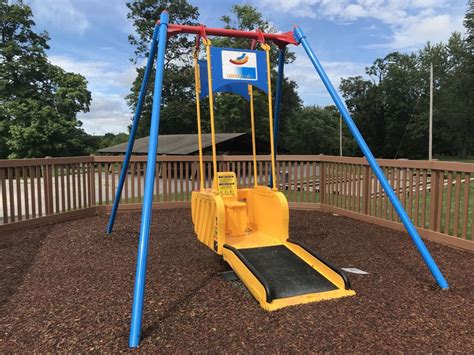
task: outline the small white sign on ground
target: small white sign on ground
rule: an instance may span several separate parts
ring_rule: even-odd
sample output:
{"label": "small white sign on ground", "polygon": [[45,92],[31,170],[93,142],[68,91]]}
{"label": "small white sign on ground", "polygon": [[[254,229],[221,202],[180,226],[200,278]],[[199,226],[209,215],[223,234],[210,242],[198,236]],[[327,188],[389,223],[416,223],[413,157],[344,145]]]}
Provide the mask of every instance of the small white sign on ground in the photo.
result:
{"label": "small white sign on ground", "polygon": [[357,268],[340,268],[343,270],[349,273],[357,274],[362,275],[368,275],[369,273],[365,271],[361,270]]}

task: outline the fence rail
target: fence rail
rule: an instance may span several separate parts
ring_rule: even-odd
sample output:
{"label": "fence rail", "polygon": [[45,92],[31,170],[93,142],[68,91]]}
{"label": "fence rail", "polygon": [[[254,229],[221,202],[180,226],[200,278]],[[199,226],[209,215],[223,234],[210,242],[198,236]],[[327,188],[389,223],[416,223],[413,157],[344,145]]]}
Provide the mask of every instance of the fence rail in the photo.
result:
{"label": "fence rail", "polygon": [[[85,157],[8,160],[0,160],[0,232],[6,226],[47,216],[63,215],[67,212],[90,210],[99,206],[109,206],[113,201],[123,160],[123,156],[89,156]],[[474,164],[433,161],[394,160],[380,159],[379,163],[416,227],[438,240],[463,247],[472,248],[474,232]],[[294,206],[318,207],[324,210],[337,212],[375,223],[393,227],[399,226],[399,219],[373,173],[365,158],[340,157],[320,155],[307,156],[293,155],[277,157],[277,184]],[[154,190],[154,203],[189,202],[193,191],[199,187],[198,158],[194,156],[159,156],[156,165],[156,176]],[[143,198],[145,173],[147,161],[145,156],[134,156],[131,161],[121,198],[123,206],[139,204]],[[218,156],[219,171],[230,170],[235,171],[240,188],[254,185],[253,163],[251,156]],[[270,156],[257,156],[258,184],[268,184],[270,177]],[[212,164],[211,157],[204,157],[204,187],[212,187]]]}

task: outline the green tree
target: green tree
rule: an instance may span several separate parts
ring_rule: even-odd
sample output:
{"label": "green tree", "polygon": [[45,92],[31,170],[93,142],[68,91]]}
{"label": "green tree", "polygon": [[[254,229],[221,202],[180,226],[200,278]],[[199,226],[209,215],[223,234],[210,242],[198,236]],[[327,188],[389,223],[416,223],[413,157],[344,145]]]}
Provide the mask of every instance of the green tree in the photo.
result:
{"label": "green tree", "polygon": [[[160,123],[160,133],[190,133],[196,131],[194,91],[194,73],[192,65],[192,53],[194,46],[193,38],[177,34],[169,39],[166,51],[165,72],[163,85],[162,104]],[[178,24],[196,25],[199,14],[197,7],[190,5],[187,1],[141,0],[136,0],[126,3],[129,10],[128,18],[132,20],[137,35],[129,35],[129,43],[135,47],[135,55],[131,60],[135,63],[141,64],[148,56],[149,45],[156,22],[159,18],[162,11],[167,10],[170,16],[170,22]],[[147,92],[137,133],[137,137],[149,136],[154,80],[154,71],[150,77]],[[127,99],[129,106],[134,110],[136,106],[145,68],[141,67],[137,71],[137,75]]]}
{"label": "green tree", "polygon": [[[435,45],[427,44],[420,52],[410,54],[392,53],[382,59],[377,59],[371,67],[366,70],[369,80],[358,77],[343,79],[340,87],[347,105],[363,135],[376,156],[390,158],[426,158],[428,153],[429,79],[430,66],[433,62],[434,75],[433,151],[437,154],[466,156],[470,150],[472,139],[472,116],[470,112],[472,96],[468,89],[471,76],[467,68],[466,46],[459,33],[453,33],[447,44],[441,43]],[[350,150],[350,154],[361,154],[358,150]]]}
{"label": "green tree", "polygon": [[[412,140],[412,135],[416,132],[406,128],[414,122],[413,118],[419,114],[421,108],[420,101],[424,93],[423,88],[424,83],[419,68],[419,58],[414,54],[405,54],[394,52],[381,59],[377,59],[371,67],[366,68],[366,74],[369,80],[358,77],[343,79],[341,83],[341,89],[347,105],[364,137],[376,156],[380,156],[393,158],[403,156],[409,152],[413,152],[413,147],[408,149],[411,143],[419,144],[419,140]],[[351,152],[358,154],[358,150]]]}
{"label": "green tree", "polygon": [[49,38],[47,32],[37,33],[33,30],[34,24],[31,8],[20,1],[10,4],[5,0],[0,0],[1,30],[0,79],[0,157],[20,158],[79,154],[87,150],[84,141],[85,132],[80,129],[81,122],[77,120],[76,115],[79,111],[88,112],[91,97],[86,80],[80,75],[66,72],[61,68],[48,62],[46,52]]}
{"label": "green tree", "polygon": [[88,134],[84,132],[84,135],[80,137],[80,141],[85,143],[87,148],[85,152],[86,154],[90,154],[95,152],[100,149],[105,148],[127,142],[129,137],[128,133],[121,133],[115,134],[111,133],[107,133],[103,135],[96,135]]}
{"label": "green tree", "polygon": [[334,106],[323,107],[315,106],[305,106],[297,111],[289,129],[289,137],[291,138],[286,144],[291,153],[296,154],[326,154],[337,155],[339,147],[339,116],[338,112]]}
{"label": "green tree", "polygon": [[474,105],[474,31],[474,1],[470,0],[468,4],[468,9],[465,17],[464,24],[467,34],[465,39],[466,43],[466,53],[464,62],[462,79],[464,82],[463,86],[466,91],[466,106],[469,111],[466,116],[466,124],[469,128],[466,132],[466,138],[470,137],[465,146],[465,150],[461,148],[461,155],[467,156],[469,154],[474,154],[474,118],[472,114],[472,108]]}
{"label": "green tree", "polygon": [[472,112],[474,100],[474,8],[474,2],[471,0],[468,5],[468,9],[465,18],[464,24],[466,28],[466,36],[462,37],[460,33],[456,32],[452,34],[447,44],[446,80],[445,85],[441,88],[442,98],[441,106],[445,109],[443,113],[454,136],[452,145],[455,150],[454,152],[462,158],[474,153],[474,116]]}
{"label": "green tree", "polygon": [[[340,87],[343,96],[346,100],[346,104],[355,122],[375,156],[381,156],[384,148],[385,132],[385,118],[383,112],[383,101],[378,89],[378,85],[381,79],[365,80],[360,76],[342,79]],[[349,146],[345,146],[344,155],[361,155],[354,143]],[[375,62],[373,71],[377,68],[377,72],[381,77],[382,73],[381,62]],[[349,142],[345,138],[343,142]]]}
{"label": "green tree", "polygon": [[116,145],[127,142],[129,137],[129,135],[125,133],[120,133],[116,134],[110,133],[106,133],[106,134],[102,136],[98,136],[99,140],[98,149],[104,148]]}

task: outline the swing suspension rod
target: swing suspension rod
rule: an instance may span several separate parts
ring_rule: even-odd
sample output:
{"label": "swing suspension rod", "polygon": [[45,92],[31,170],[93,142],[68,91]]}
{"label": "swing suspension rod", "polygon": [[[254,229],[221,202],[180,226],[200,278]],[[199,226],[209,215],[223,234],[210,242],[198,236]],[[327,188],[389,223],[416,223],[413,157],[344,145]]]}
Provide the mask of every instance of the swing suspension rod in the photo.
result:
{"label": "swing suspension rod", "polygon": [[248,85],[248,89],[250,100],[250,110],[251,128],[252,150],[253,166],[254,184],[255,188],[258,184],[257,159],[256,161],[256,148],[255,127],[254,111],[253,94],[253,89],[252,85]]}
{"label": "swing suspension rod", "polygon": [[265,49],[266,55],[267,76],[268,94],[268,103],[269,123],[270,145],[271,153],[270,151],[271,159],[271,186],[270,186],[273,190],[277,190],[276,187],[276,179],[275,170],[276,166],[275,159],[273,128],[273,111],[272,100],[271,77],[270,52],[270,46],[266,43],[262,43],[261,46],[264,51]]}
{"label": "swing suspension rod", "polygon": [[214,178],[217,178],[217,163],[216,150],[215,131],[214,112],[213,97],[212,76],[210,46],[211,48],[211,41],[208,39],[204,39],[204,42],[206,50],[207,67],[208,83],[208,88],[209,94],[208,92],[209,104],[210,115],[211,137],[212,152],[213,170],[213,174]]}
{"label": "swing suspension rod", "polygon": [[195,82],[196,104],[197,119],[198,139],[199,164],[199,172],[200,190],[204,190],[204,172],[203,159],[202,136],[201,120],[200,109],[200,96],[199,98],[200,92],[200,75],[198,61],[198,52],[199,51],[195,50],[194,55],[194,66]]}

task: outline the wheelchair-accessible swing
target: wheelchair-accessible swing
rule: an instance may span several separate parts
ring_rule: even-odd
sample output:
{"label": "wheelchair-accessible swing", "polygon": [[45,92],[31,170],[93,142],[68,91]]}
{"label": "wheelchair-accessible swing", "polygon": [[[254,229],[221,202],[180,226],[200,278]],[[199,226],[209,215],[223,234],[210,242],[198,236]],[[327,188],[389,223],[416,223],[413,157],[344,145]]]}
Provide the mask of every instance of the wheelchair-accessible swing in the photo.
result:
{"label": "wheelchair-accessible swing", "polygon": [[[264,33],[260,31],[244,31],[196,26],[168,24],[168,14],[165,10],[161,15],[153,33],[148,60],[130,133],[130,137],[107,230],[111,234],[127,172],[150,73],[156,56],[157,60],[141,226],[140,231],[129,346],[136,348],[139,344],[143,309],[148,243],[151,219],[164,66],[165,50],[168,37],[178,34],[196,34],[196,48],[194,52],[194,61],[199,160],[199,190],[192,192],[191,205],[194,228],[198,240],[224,259],[242,281],[263,309],[271,311],[288,306],[355,295],[346,274],[303,244],[289,238],[289,214],[287,198],[277,189],[276,159],[277,141],[286,46],[302,44],[309,57],[354,137],[438,284],[443,289],[447,289],[448,285],[383,173],[321,65],[309,45],[305,36],[299,27],[288,33]],[[227,92],[239,95],[249,102],[251,127],[253,187],[238,188],[235,172],[217,170],[213,92]],[[269,186],[259,185],[257,164],[253,97],[254,87],[268,94],[268,106],[271,168]],[[213,176],[212,188],[206,188],[204,176],[200,101],[207,96],[209,100]],[[211,46],[210,35],[252,39],[252,49],[215,48]],[[272,97],[269,42],[278,45],[278,71],[275,106],[274,110]],[[198,60],[201,40],[205,46],[206,60]],[[262,50],[254,50],[258,42]]]}

